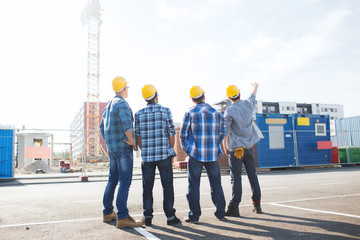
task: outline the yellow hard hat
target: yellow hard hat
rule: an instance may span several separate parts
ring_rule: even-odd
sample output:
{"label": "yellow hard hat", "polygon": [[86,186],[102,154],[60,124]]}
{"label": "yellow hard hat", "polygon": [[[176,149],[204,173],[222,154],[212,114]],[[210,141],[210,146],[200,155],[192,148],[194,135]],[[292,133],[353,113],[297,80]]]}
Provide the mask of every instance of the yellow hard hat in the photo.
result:
{"label": "yellow hard hat", "polygon": [[150,100],[154,97],[156,92],[157,92],[156,88],[153,85],[149,84],[147,85],[145,85],[142,89],[142,95],[145,100]]}
{"label": "yellow hard hat", "polygon": [[201,87],[197,86],[193,86],[190,90],[190,98],[195,98],[195,99],[200,97],[205,93],[203,89]]}
{"label": "yellow hard hat", "polygon": [[238,87],[234,85],[230,85],[226,90],[226,96],[229,98],[233,98],[240,93],[240,89],[236,88]]}
{"label": "yellow hard hat", "polygon": [[127,80],[126,82],[125,78],[117,76],[117,77],[114,78],[112,82],[113,89],[115,92],[119,92],[119,91],[123,90],[123,88],[127,86]]}

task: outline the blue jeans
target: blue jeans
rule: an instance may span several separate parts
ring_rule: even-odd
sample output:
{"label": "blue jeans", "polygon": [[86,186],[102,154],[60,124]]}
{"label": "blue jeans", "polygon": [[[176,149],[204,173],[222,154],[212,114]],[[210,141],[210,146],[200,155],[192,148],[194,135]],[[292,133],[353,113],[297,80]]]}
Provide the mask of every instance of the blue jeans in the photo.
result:
{"label": "blue jeans", "polygon": [[129,190],[132,181],[133,165],[133,149],[129,146],[127,146],[114,153],[109,153],[110,163],[109,176],[107,185],[104,194],[103,199],[103,203],[104,207],[103,214],[106,215],[112,213],[113,209],[113,202],[115,189],[119,181],[119,186],[116,199],[116,206],[118,211],[117,218],[120,219],[128,218],[129,216],[127,205],[127,202]]}
{"label": "blue jeans", "polygon": [[244,155],[240,160],[234,156],[234,151],[229,152],[229,160],[230,172],[232,188],[232,198],[229,204],[231,206],[238,206],[241,201],[242,193],[242,181],[241,177],[242,169],[242,165],[246,166],[245,167],[252,191],[252,198],[253,202],[260,202],[261,197],[261,193],[256,171],[254,152],[253,148],[246,148],[244,151]]}
{"label": "blue jeans", "polygon": [[146,218],[153,218],[153,189],[155,178],[155,172],[157,166],[159,171],[162,186],[163,190],[163,209],[168,220],[170,220],[175,216],[174,201],[173,175],[172,163],[172,157],[162,160],[154,162],[142,162],[142,167],[143,193],[143,213]]}
{"label": "blue jeans", "polygon": [[198,221],[201,214],[200,199],[200,183],[201,175],[203,167],[205,167],[208,177],[210,183],[211,191],[211,197],[216,209],[214,213],[217,218],[221,219],[225,217],[225,206],[226,204],[223,189],[221,183],[221,178],[219,166],[217,161],[211,162],[202,162],[195,159],[189,156],[188,169],[188,183],[189,183],[187,195],[187,199],[190,210],[188,215],[190,219],[194,221]]}

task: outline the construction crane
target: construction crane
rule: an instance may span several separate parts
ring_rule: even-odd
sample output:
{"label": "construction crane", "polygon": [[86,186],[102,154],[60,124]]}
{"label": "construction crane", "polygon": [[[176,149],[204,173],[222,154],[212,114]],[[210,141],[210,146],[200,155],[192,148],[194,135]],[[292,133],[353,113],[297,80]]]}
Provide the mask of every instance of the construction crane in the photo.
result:
{"label": "construction crane", "polygon": [[100,26],[102,22],[101,17],[101,8],[98,0],[88,0],[88,2],[82,13],[81,18],[82,24],[88,26],[88,63],[87,86],[87,100],[85,114],[86,118],[85,137],[85,143],[83,152],[85,152],[87,158],[91,160],[95,161],[102,155],[107,155],[100,143],[99,118],[100,120],[99,105],[99,81],[100,83],[99,74],[99,50],[100,30]]}

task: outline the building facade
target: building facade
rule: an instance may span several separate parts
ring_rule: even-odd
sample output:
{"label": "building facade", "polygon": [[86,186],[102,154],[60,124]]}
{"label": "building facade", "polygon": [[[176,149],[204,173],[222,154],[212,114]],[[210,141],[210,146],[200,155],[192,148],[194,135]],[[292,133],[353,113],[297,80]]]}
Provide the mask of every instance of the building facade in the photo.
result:
{"label": "building facade", "polygon": [[52,138],[52,134],[47,133],[35,132],[22,132],[16,133],[17,141],[17,154],[18,168],[22,168],[36,161],[43,161],[46,166],[52,165],[52,148],[49,143],[49,138]]}
{"label": "building facade", "polygon": [[[330,120],[334,120],[344,118],[344,110],[343,105],[337,104],[304,103],[288,102],[267,102],[258,100],[254,111],[254,119],[256,114],[266,113],[279,114],[304,114],[325,115],[330,115]],[[219,111],[224,112],[227,106],[231,105],[231,100],[227,99],[220,102],[214,104]]]}
{"label": "building facade", "polygon": [[[87,129],[87,102],[84,102],[76,115],[70,126],[71,131],[70,134],[70,141],[72,145],[73,156],[73,160],[78,160],[82,158],[82,156],[85,146],[86,140],[86,135],[84,130]],[[102,112],[107,105],[109,103],[105,102],[100,102],[99,105],[99,111],[100,115],[99,120],[99,124],[100,124],[102,116]],[[101,136],[100,139],[100,144],[106,152],[106,145],[104,140]]]}
{"label": "building facade", "polygon": [[344,110],[343,105],[337,104],[331,104],[309,103],[283,102],[269,102],[257,101],[257,105],[255,114],[258,113],[264,113],[287,114],[304,114],[325,115],[329,115],[331,120],[340,119],[344,117]]}

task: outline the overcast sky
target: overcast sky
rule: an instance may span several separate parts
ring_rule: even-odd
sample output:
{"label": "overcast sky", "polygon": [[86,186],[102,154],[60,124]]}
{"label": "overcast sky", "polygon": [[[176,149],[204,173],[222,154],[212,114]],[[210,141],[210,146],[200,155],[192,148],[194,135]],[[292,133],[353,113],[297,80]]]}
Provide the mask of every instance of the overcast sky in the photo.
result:
{"label": "overcast sky", "polygon": [[[172,110],[175,122],[181,122],[185,111],[192,105],[188,90],[194,85],[200,85],[205,90],[207,102],[214,103],[225,99],[225,89],[230,84],[235,84],[241,89],[242,97],[250,95],[252,81],[260,84],[257,99],[265,101],[285,101],[305,103],[330,103],[343,105],[346,117],[359,116],[360,68],[360,1],[356,0],[246,0],[185,0],[179,1],[171,0],[101,0],[102,16],[100,43],[100,101],[108,102],[114,95],[111,85],[112,80],[116,75],[124,76],[130,83],[130,92],[128,100],[134,112],[145,106],[140,92],[144,84],[154,84],[158,90],[160,103]],[[69,129],[71,122],[87,97],[87,27],[81,24],[80,17],[87,0],[0,0],[0,103],[1,109],[0,124],[9,124],[19,128],[58,129]]]}

